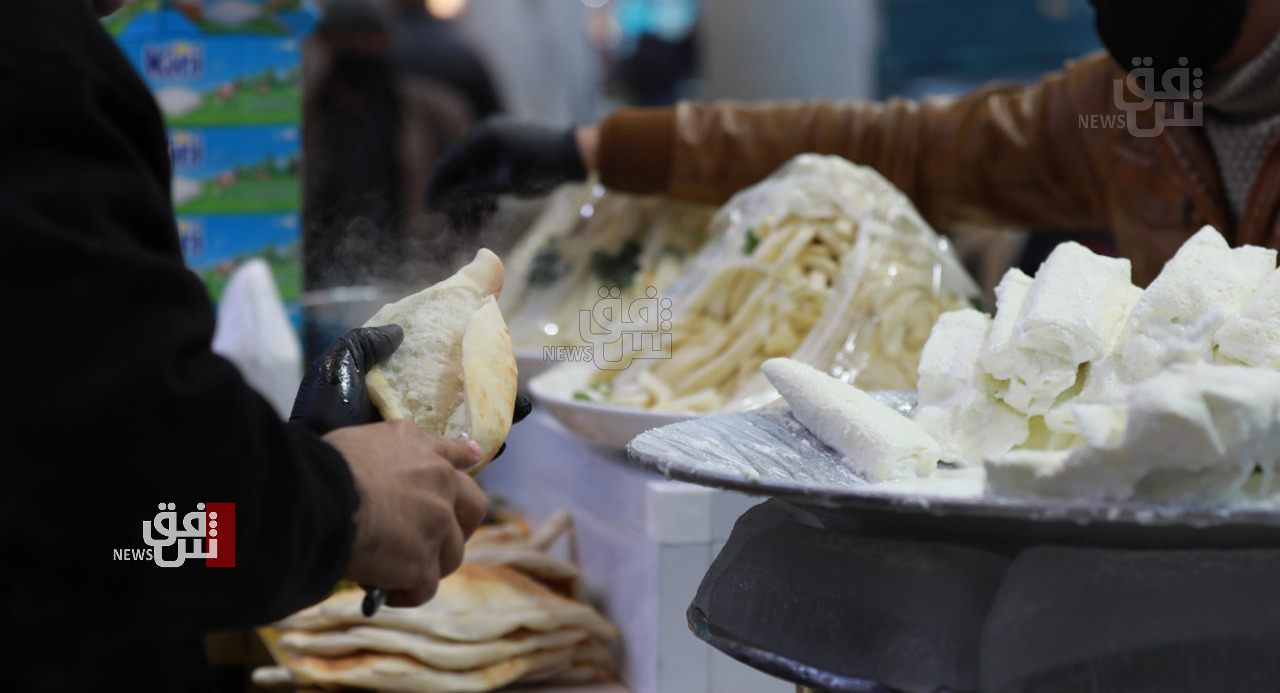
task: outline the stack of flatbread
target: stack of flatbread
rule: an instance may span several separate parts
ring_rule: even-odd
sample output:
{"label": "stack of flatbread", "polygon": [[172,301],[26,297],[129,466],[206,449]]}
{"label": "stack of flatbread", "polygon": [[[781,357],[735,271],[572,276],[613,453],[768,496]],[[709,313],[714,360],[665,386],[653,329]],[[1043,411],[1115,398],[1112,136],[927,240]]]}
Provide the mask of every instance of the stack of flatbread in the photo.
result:
{"label": "stack of flatbread", "polygon": [[584,592],[575,565],[545,553],[546,545],[568,526],[565,516],[556,516],[533,535],[516,525],[500,525],[477,534],[467,546],[467,560],[458,571],[442,580],[435,598],[416,608],[382,608],[370,619],[360,613],[364,592],[349,588],[274,625],[280,636],[274,644],[283,665],[255,670],[254,682],[349,687],[412,693],[480,693],[519,683],[582,683],[610,678],[614,667],[609,643],[617,638],[618,630],[589,605],[568,596]]}

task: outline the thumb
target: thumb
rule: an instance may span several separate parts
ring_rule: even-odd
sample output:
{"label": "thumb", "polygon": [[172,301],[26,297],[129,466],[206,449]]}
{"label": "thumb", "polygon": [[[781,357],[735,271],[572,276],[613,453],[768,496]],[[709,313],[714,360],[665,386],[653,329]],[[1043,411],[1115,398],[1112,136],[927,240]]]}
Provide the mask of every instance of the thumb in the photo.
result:
{"label": "thumb", "polygon": [[344,336],[349,345],[354,364],[360,373],[366,373],[375,366],[387,360],[403,342],[404,336],[403,329],[398,325],[393,324],[377,327],[353,329]]}

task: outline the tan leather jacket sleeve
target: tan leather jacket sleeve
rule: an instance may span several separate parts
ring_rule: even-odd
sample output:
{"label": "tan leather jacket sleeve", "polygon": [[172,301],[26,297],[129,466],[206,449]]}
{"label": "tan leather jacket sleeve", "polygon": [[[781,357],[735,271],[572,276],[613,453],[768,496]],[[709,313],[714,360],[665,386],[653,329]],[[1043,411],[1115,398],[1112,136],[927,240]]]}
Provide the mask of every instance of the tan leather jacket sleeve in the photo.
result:
{"label": "tan leather jacket sleeve", "polygon": [[1097,228],[1106,224],[1104,178],[1098,152],[1106,149],[1102,133],[1082,127],[1080,117],[1096,113],[1111,100],[1111,84],[1117,69],[1105,55],[1096,53],[1029,86],[993,85],[958,98],[938,98],[921,101],[768,103],[751,105],[723,102],[708,104],[682,103],[672,109],[633,109],[616,112],[602,123],[598,166],[605,185],[635,192],[661,192],[697,201],[720,203],[739,190],[762,179],[794,155],[806,152],[833,154],[876,168],[909,195],[932,224],[941,228],[994,225],[1033,228]]}

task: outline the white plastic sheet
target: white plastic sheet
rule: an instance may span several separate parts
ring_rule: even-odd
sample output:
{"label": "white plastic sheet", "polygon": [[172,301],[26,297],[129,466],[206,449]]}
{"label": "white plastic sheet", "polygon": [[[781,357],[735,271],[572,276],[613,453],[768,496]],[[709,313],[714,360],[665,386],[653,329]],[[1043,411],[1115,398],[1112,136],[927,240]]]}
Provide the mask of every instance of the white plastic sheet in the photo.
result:
{"label": "white plastic sheet", "polygon": [[230,277],[221,297],[212,349],[236,365],[248,383],[267,399],[283,418],[287,418],[292,408],[301,377],[302,353],[298,338],[288,318],[270,269],[264,260],[252,259],[235,270]]}
{"label": "white plastic sheet", "polygon": [[[940,313],[968,306],[982,294],[944,239],[925,222],[908,198],[875,170],[832,156],[807,154],[796,157],[762,182],[739,193],[720,209],[710,225],[711,240],[691,263],[671,291],[674,328],[674,356],[668,360],[636,361],[617,375],[605,400],[631,406],[688,411],[726,411],[750,409],[777,397],[758,367],[766,357],[790,356],[868,390],[914,390],[919,356]],[[721,378],[732,361],[739,371]],[[761,346],[747,349],[741,342],[753,339]]]}

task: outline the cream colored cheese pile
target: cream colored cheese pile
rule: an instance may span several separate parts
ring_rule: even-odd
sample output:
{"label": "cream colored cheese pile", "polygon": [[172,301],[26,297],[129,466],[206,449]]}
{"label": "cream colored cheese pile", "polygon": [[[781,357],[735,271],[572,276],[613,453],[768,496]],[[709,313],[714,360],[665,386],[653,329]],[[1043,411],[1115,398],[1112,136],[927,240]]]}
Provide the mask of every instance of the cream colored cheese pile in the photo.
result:
{"label": "cream colored cheese pile", "polygon": [[1128,260],[1099,257],[1076,243],[1059,245],[1032,279],[1013,269],[1000,284],[996,315],[981,342],[981,373],[954,373],[954,354],[973,350],[979,330],[945,329],[959,323],[979,324],[984,315],[946,316],[932,336],[922,362],[917,422],[938,441],[948,462],[986,467],[986,493],[1118,500],[1255,498],[1280,490],[1273,482],[1280,428],[1280,387],[1268,387],[1280,374],[1255,367],[1275,363],[1267,335],[1280,334],[1280,314],[1270,294],[1280,292],[1275,251],[1249,246],[1232,249],[1217,231],[1207,226],[1187,241],[1144,292],[1130,284]]}
{"label": "cream colored cheese pile", "polygon": [[[920,357],[915,424],[935,442],[940,461],[985,471],[985,493],[994,496],[1032,496],[1098,500],[1257,501],[1280,497],[1280,271],[1276,267],[1276,251],[1252,246],[1233,248],[1210,226],[1189,238],[1145,291],[1132,285],[1128,260],[1100,257],[1076,243],[1060,244],[1032,278],[1014,268],[999,283],[995,317],[970,309],[946,313],[937,322]],[[884,412],[846,408],[861,421],[852,426],[813,426],[796,416],[824,441],[858,460],[869,481],[924,476],[917,445],[911,455],[891,444],[840,449],[840,432],[878,424]],[[793,406],[818,395],[785,394]]]}

